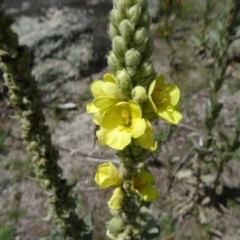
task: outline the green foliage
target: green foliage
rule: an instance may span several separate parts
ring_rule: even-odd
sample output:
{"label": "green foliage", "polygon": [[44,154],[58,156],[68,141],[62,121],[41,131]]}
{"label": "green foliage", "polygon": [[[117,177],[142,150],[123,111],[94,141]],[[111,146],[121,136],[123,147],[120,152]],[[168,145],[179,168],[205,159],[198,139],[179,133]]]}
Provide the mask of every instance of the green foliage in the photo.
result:
{"label": "green foliage", "polygon": [[16,233],[15,228],[12,226],[2,226],[4,227],[0,227],[0,239],[3,240],[13,240]]}
{"label": "green foliage", "polygon": [[16,223],[17,223],[19,219],[26,216],[27,212],[25,209],[14,208],[7,211],[7,213],[8,219]]}
{"label": "green foliage", "polygon": [[140,207],[139,220],[142,230],[141,239],[144,240],[153,240],[157,238],[159,236],[160,232],[160,228],[157,223],[153,216],[151,211],[147,208],[144,206]]}
{"label": "green foliage", "polygon": [[161,234],[161,236],[166,238],[172,236],[176,235],[175,234],[175,228],[172,217],[170,215],[166,214],[167,215],[162,216],[160,220]]}

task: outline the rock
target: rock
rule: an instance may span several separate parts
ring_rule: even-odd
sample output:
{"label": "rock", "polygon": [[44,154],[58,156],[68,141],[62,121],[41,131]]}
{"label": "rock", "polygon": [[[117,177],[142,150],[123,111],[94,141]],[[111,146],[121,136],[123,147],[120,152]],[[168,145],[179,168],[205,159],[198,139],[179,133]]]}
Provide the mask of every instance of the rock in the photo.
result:
{"label": "rock", "polygon": [[[30,49],[34,57],[33,66],[33,74],[37,80],[42,80],[44,76],[45,82],[53,82],[52,75],[55,75],[55,82],[59,80],[56,76],[59,76],[58,72],[61,73],[60,79],[69,80],[69,77],[78,76],[79,72],[86,71],[89,67],[89,61],[91,61],[93,56],[92,47],[93,40],[92,31],[88,19],[80,10],[65,7],[62,9],[47,9],[46,16],[34,17],[23,16],[17,19],[17,21],[13,27],[18,34],[20,44],[26,44]],[[66,63],[67,68],[62,68]],[[47,65],[47,68],[43,67]]]}
{"label": "rock", "polygon": [[20,44],[26,44],[30,49],[33,59],[33,66],[32,73],[35,78],[43,90],[49,90],[50,85],[52,90],[62,85],[66,81],[79,79],[82,76],[87,76],[100,70],[106,66],[106,58],[105,56],[108,50],[106,41],[101,41],[101,51],[95,52],[94,46],[95,38],[94,40],[93,31],[89,19],[78,9],[64,7],[61,9],[51,8],[47,10],[45,16],[36,16],[32,17],[28,16],[22,16],[18,18],[13,26],[14,30],[18,33]]}

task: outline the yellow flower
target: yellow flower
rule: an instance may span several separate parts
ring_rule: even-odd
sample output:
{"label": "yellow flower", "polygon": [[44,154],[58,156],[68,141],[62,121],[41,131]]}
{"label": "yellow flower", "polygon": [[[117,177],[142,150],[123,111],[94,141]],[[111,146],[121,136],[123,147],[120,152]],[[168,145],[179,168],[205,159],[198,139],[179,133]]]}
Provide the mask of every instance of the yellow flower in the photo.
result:
{"label": "yellow flower", "polygon": [[119,102],[114,106],[106,110],[101,117],[101,129],[97,133],[98,140],[101,145],[106,145],[114,149],[121,150],[127,146],[131,142],[131,138],[137,138],[144,134],[146,128],[146,124],[144,119],[142,119],[142,112],[139,104],[133,101],[127,102]]}
{"label": "yellow flower", "polygon": [[146,128],[145,132],[141,136],[136,139],[136,141],[141,147],[150,151],[155,151],[157,148],[157,143],[158,142],[154,141],[153,135],[153,131],[151,123],[149,121],[145,120],[146,124]]}
{"label": "yellow flower", "polygon": [[116,83],[116,81],[113,75],[109,74],[105,74],[103,78],[105,80],[97,80],[92,83],[90,87],[94,98],[93,102],[87,104],[87,112],[90,113],[96,113],[100,111],[101,110],[103,111],[109,107],[115,104],[119,101],[119,94],[118,87]]}
{"label": "yellow flower", "polygon": [[145,201],[153,201],[157,198],[158,194],[158,193],[157,189],[152,186],[154,182],[154,178],[152,174],[148,172],[142,171],[141,171],[133,178],[132,183],[132,189],[138,194],[139,194],[141,198]]}
{"label": "yellow flower", "polygon": [[123,202],[124,194],[121,188],[119,187],[117,187],[113,192],[113,194],[109,201],[108,202],[109,208],[114,209],[112,210],[117,210],[121,208],[122,202]]}
{"label": "yellow flower", "polygon": [[172,84],[164,84],[164,76],[162,75],[155,80],[150,84],[148,91],[148,101],[143,106],[143,110],[144,116],[146,116],[149,120],[153,121],[152,120],[156,119],[156,117],[165,119],[168,122],[172,124],[178,124],[182,117],[181,113],[179,111],[178,107],[178,103],[180,96],[180,91],[176,85]]}
{"label": "yellow flower", "polygon": [[121,185],[122,181],[120,177],[119,179],[119,172],[117,168],[110,162],[106,163],[104,163],[98,166],[97,171],[95,175],[95,179],[96,183],[101,187],[99,188],[106,188],[112,186],[117,186]]}

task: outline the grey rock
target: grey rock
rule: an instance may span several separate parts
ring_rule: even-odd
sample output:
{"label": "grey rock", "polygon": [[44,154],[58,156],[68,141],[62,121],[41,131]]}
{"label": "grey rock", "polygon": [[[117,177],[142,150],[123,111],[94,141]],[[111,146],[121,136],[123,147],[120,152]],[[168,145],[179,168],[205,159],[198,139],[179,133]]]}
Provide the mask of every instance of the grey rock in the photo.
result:
{"label": "grey rock", "polygon": [[[13,27],[19,36],[19,42],[28,46],[33,57],[32,72],[33,75],[43,90],[54,89],[67,81],[79,79],[83,76],[89,75],[100,70],[107,65],[105,56],[108,50],[108,47],[102,47],[100,52],[95,53],[94,44],[94,35],[88,18],[78,9],[64,7],[61,9],[51,8],[47,10],[45,16],[23,16],[19,17]],[[106,45],[107,43],[102,42],[101,44]]]}

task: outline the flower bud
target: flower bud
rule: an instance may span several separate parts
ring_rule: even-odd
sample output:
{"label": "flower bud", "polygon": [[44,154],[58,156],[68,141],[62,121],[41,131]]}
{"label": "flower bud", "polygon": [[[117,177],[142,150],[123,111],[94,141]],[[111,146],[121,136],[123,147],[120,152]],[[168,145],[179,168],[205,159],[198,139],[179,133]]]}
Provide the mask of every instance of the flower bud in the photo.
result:
{"label": "flower bud", "polygon": [[136,86],[132,91],[131,96],[132,94],[132,99],[137,102],[140,103],[142,103],[146,101],[147,99],[147,94],[146,89],[142,86]]}
{"label": "flower bud", "polygon": [[123,224],[122,220],[120,218],[116,217],[113,218],[108,222],[107,223],[108,234],[109,232],[110,234],[115,236],[122,232]]}
{"label": "flower bud", "polygon": [[128,50],[125,54],[125,62],[126,66],[131,68],[136,67],[141,63],[141,54],[137,51],[135,49],[132,49]]}
{"label": "flower bud", "polygon": [[28,147],[28,151],[34,151],[38,149],[38,143],[35,141],[31,141]]}
{"label": "flower bud", "polygon": [[133,81],[142,85],[146,85],[150,79],[154,79],[156,74],[154,69],[152,63],[147,61],[148,62],[143,63],[140,68],[138,74],[135,75],[133,80],[135,80]]}
{"label": "flower bud", "polygon": [[132,84],[132,82],[131,78],[128,73],[124,70],[119,71],[117,73],[117,78],[116,76],[117,84],[121,87],[119,88],[125,89],[129,89]]}
{"label": "flower bud", "polygon": [[51,183],[50,184],[50,180],[46,179],[43,181],[43,185],[47,188],[49,187]]}
{"label": "flower bud", "polygon": [[104,163],[98,166],[97,171],[95,175],[95,179],[96,183],[101,187],[99,188],[106,188],[110,186],[117,186],[121,185],[122,180],[119,177],[119,172],[117,168],[110,162],[106,163]]}
{"label": "flower bud", "polygon": [[134,27],[131,22],[126,19],[124,19],[120,24],[119,29],[120,33],[126,44],[128,44],[130,41],[132,37],[134,31]]}
{"label": "flower bud", "polygon": [[111,70],[115,75],[118,70],[123,68],[122,64],[119,61],[114,52],[111,51],[107,59],[108,61],[108,65],[110,66]]}
{"label": "flower bud", "polygon": [[136,26],[137,25],[141,15],[141,7],[139,5],[135,5],[131,7],[126,11],[127,18],[131,21],[130,22]]}
{"label": "flower bud", "polygon": [[124,194],[121,188],[119,187],[117,187],[113,192],[113,194],[109,201],[108,200],[108,204],[109,208],[116,210],[120,209],[124,198]]}
{"label": "flower bud", "polygon": [[[142,54],[145,54],[145,50],[147,46],[148,38],[146,38],[141,45],[136,46],[134,47],[135,49],[136,50]],[[144,57],[147,58],[145,56],[142,55],[142,59]],[[130,45],[133,46],[133,44]]]}
{"label": "flower bud", "polygon": [[143,28],[138,28],[135,33],[133,39],[134,45],[137,45],[138,46],[142,44],[147,37],[147,33],[146,28],[142,27]]}
{"label": "flower bud", "polygon": [[21,97],[15,94],[12,94],[10,97],[10,101],[14,104],[16,104],[21,103]]}
{"label": "flower bud", "polygon": [[117,29],[112,23],[110,23],[109,30],[109,35],[112,40],[115,36],[119,36],[120,34],[119,29],[118,31],[118,27]]}
{"label": "flower bud", "polygon": [[112,23],[114,27],[117,28],[118,28],[118,17],[117,10],[113,9],[110,13],[110,19],[111,25]]}
{"label": "flower bud", "polygon": [[118,36],[115,36],[113,39],[112,48],[116,55],[118,55],[115,57],[117,57],[119,61],[123,62],[124,60],[123,55],[124,57],[124,55],[127,50],[127,48],[124,41],[122,37]]}

